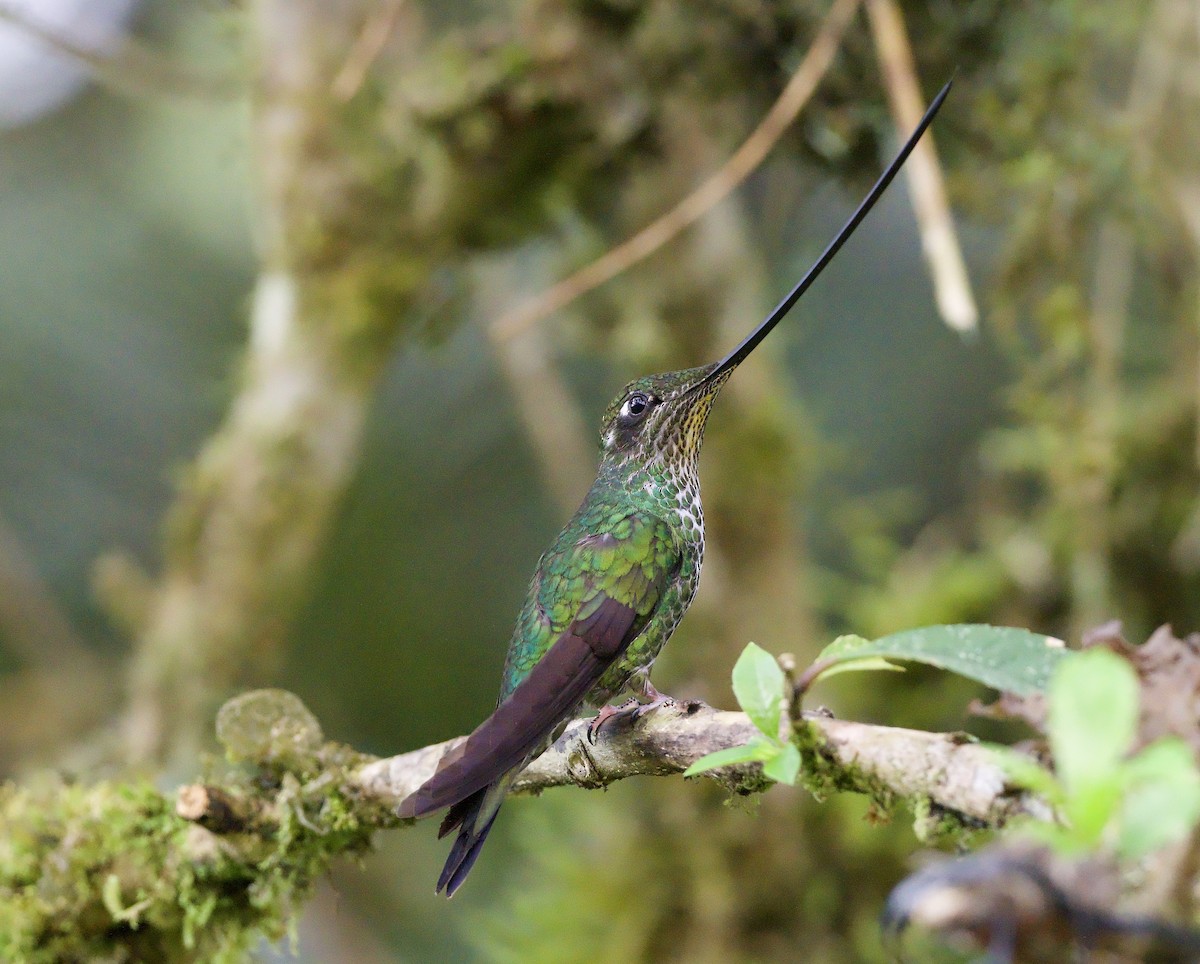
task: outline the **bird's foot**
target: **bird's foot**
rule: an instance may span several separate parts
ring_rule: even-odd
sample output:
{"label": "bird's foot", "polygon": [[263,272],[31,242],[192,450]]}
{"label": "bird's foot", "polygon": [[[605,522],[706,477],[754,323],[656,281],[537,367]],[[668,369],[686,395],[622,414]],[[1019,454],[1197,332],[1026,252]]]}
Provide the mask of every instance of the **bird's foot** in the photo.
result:
{"label": "bird's foot", "polygon": [[600,708],[597,714],[589,724],[586,731],[588,742],[594,745],[597,735],[602,727],[612,718],[626,715],[640,706],[636,699],[631,698],[618,706],[606,705]]}
{"label": "bird's foot", "polygon": [[631,721],[639,719],[659,707],[676,704],[674,699],[659,692],[647,682],[641,689],[641,694],[648,699],[644,703],[635,698],[631,698],[618,706],[607,705],[601,708],[587,728],[587,740],[594,745],[596,737],[602,728],[615,718],[623,718]]}
{"label": "bird's foot", "polygon": [[677,700],[658,691],[646,676],[640,687],[640,693],[644,701],[631,711],[633,718],[638,719],[660,707],[676,705]]}
{"label": "bird's foot", "polygon": [[672,706],[676,704],[676,700],[669,696],[658,694],[652,699],[644,703],[639,703],[636,707],[631,710],[631,716],[635,719],[639,719],[643,716],[661,707],[668,706]]}

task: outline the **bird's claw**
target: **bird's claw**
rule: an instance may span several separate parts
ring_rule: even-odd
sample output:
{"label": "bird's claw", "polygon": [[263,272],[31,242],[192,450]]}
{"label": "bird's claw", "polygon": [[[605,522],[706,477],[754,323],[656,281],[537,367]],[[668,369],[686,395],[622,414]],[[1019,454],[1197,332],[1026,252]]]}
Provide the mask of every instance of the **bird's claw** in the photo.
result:
{"label": "bird's claw", "polygon": [[655,692],[654,698],[645,703],[641,703],[635,698],[631,698],[618,706],[607,705],[601,708],[594,719],[590,722],[586,731],[588,742],[594,745],[597,736],[602,728],[615,718],[627,718],[631,720],[637,720],[661,706],[674,705],[676,701],[671,697]]}

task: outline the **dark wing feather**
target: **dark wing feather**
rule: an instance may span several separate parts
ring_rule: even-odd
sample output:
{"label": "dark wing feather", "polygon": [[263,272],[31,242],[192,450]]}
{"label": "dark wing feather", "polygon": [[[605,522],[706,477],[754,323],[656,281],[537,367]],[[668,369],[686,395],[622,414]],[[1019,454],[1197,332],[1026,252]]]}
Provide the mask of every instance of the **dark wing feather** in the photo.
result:
{"label": "dark wing feather", "polygon": [[399,806],[398,815],[403,818],[419,817],[455,803],[480,790],[525,760],[569,713],[573,712],[603,675],[640,632],[644,624],[635,609],[606,596],[561,635],[504,702],[467,738],[455,760],[438,772]]}

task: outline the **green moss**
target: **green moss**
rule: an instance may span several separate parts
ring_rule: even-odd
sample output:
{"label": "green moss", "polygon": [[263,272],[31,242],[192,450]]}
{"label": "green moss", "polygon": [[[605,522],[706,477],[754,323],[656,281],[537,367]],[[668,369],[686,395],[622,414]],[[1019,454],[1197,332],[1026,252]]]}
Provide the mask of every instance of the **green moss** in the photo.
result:
{"label": "green moss", "polygon": [[711,778],[732,794],[734,799],[744,798],[763,793],[775,786],[775,782],[763,775],[760,764],[746,764],[720,768],[712,773]]}
{"label": "green moss", "polygon": [[819,729],[803,721],[795,727],[793,741],[801,753],[800,783],[817,801],[822,801],[839,792],[852,792],[866,794],[881,810],[890,811],[895,803],[895,795],[887,788],[856,768],[845,766],[833,759],[824,746]]}
{"label": "green moss", "polygon": [[[145,781],[73,784],[45,775],[23,786],[7,785],[0,792],[0,959],[34,962],[155,960],[172,961],[242,961],[249,946],[263,938],[277,940],[288,934],[295,914],[333,857],[366,849],[371,831],[358,817],[353,802],[335,788],[345,783],[345,770],[335,767],[306,782],[294,773],[274,769],[221,788],[232,796],[255,800],[261,817],[253,832],[220,837],[177,816],[173,800]],[[263,727],[263,693],[226,715],[225,729],[239,731],[240,746],[266,752],[274,762],[322,759],[354,766],[359,755],[314,745],[311,726],[281,726],[278,714]],[[303,714],[282,714],[283,721],[303,722]],[[274,705],[297,706],[273,692]],[[254,723],[238,729],[229,722],[239,718]],[[249,738],[254,732],[264,737],[257,745]]]}
{"label": "green moss", "polygon": [[836,793],[849,792],[866,795],[870,801],[869,815],[874,822],[886,823],[899,807],[905,807],[912,813],[914,834],[923,843],[932,845],[950,842],[960,845],[970,844],[980,832],[989,829],[983,824],[959,812],[940,806],[925,794],[901,797],[872,777],[855,767],[848,767],[833,759],[824,747],[817,727],[802,723],[796,729],[794,740],[802,755],[801,785],[820,802]]}
{"label": "green moss", "polygon": [[277,689],[261,689],[242,694],[227,701],[217,714],[216,725],[217,736],[232,762],[250,762],[303,772],[311,768],[323,744],[323,734],[319,722],[298,697],[288,691]]}
{"label": "green moss", "polygon": [[224,923],[214,888],[201,886],[196,872],[186,872],[182,859],[190,827],[176,816],[169,801],[148,783],[70,785],[45,776],[27,787],[5,786],[0,798],[0,958],[33,962],[140,959],[193,959],[201,954],[217,961],[244,948],[251,934],[224,926],[205,931],[203,941],[198,941],[195,921],[217,917]]}
{"label": "green moss", "polygon": [[959,812],[942,807],[925,795],[911,797],[906,802],[913,814],[913,830],[918,840],[927,845],[948,845],[973,849],[978,846],[980,836],[990,830],[986,825]]}

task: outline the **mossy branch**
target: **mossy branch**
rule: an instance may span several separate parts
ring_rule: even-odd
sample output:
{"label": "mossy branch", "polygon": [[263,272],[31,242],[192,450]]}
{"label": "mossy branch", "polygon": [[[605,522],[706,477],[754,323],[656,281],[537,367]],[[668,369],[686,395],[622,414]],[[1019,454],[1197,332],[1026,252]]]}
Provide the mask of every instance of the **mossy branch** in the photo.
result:
{"label": "mossy branch", "polygon": [[[1000,826],[1019,813],[1049,818],[1049,811],[1039,800],[1013,788],[990,752],[963,733],[938,733],[866,724],[815,716],[801,720],[794,738],[805,759],[804,784],[818,798],[836,790],[869,794],[884,805],[899,801],[933,806],[972,825]],[[367,822],[379,820],[434,774],[443,760],[463,743],[464,736],[385,759],[368,758],[322,739],[318,722],[295,696],[277,689],[246,692],[225,705],[218,719],[218,734],[233,758],[271,769],[285,768],[303,775],[318,773],[353,803],[359,816]],[[591,717],[574,720],[547,751],[531,763],[513,786],[514,794],[535,793],[554,787],[569,786],[596,789],[633,776],[668,776],[681,773],[704,755],[754,742],[760,732],[745,713],[717,710],[697,700],[665,705],[640,719],[616,718],[591,741],[586,736]],[[763,792],[773,784],[756,762],[710,770],[703,775],[740,794]],[[212,809],[200,808],[190,819],[223,821],[227,808],[217,795]],[[185,788],[185,794],[198,793],[200,788]]]}
{"label": "mossy branch", "polygon": [[[235,960],[261,935],[280,938],[333,858],[367,849],[373,831],[400,824],[393,807],[431,775],[462,737],[386,759],[375,759],[324,739],[319,723],[296,696],[277,689],[246,692],[225,705],[218,716],[217,733],[233,760],[250,765],[234,773],[183,787],[172,798],[144,781],[69,786],[58,779],[7,788],[0,797],[0,958],[11,960],[109,959],[119,952],[157,960]],[[954,828],[999,825],[1018,813],[1045,814],[1037,800],[1011,788],[987,751],[960,734],[941,734],[818,718],[802,720],[795,736],[805,758],[804,785],[819,797],[837,790],[867,793],[884,808],[906,801],[925,824],[932,813]],[[747,716],[691,702],[661,708],[635,723],[614,722],[590,744],[585,718],[572,722],[557,743],[529,766],[514,788],[516,793],[536,793],[555,786],[602,787],[626,777],[675,775],[709,752],[745,744],[758,732]],[[737,795],[763,792],[772,785],[755,763],[705,773]]]}

